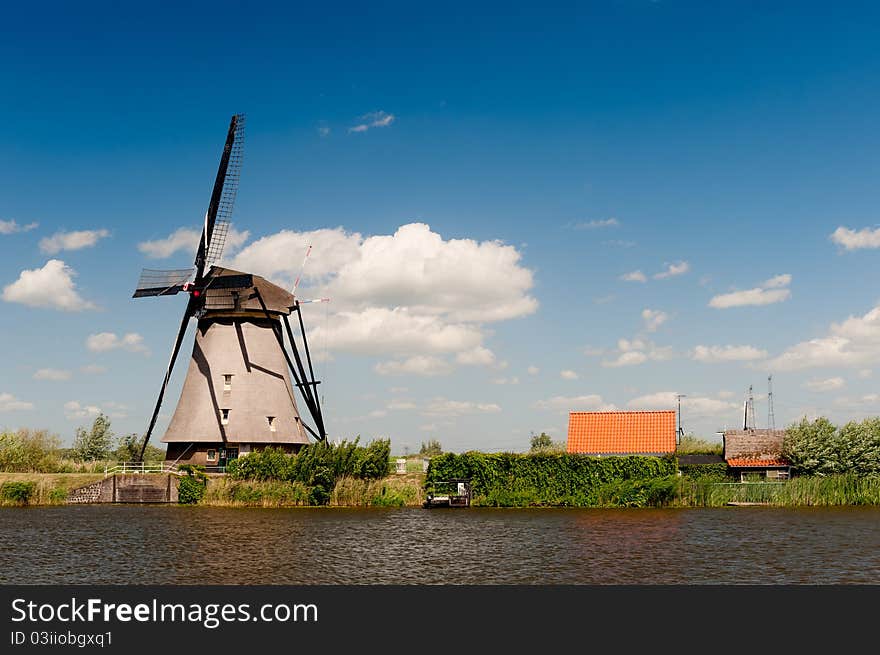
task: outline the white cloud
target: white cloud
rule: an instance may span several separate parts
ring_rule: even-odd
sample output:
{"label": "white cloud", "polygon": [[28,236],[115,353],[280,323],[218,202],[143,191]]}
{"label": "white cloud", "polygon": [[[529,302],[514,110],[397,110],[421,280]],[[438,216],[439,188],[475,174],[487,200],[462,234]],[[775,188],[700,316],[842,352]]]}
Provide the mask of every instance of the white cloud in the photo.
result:
{"label": "white cloud", "polygon": [[684,261],[680,261],[672,264],[667,264],[667,268],[663,271],[653,275],[653,279],[664,279],[684,274],[690,270],[689,262]]}
{"label": "white cloud", "polygon": [[470,414],[489,413],[496,413],[501,411],[501,407],[497,404],[493,403],[478,403],[471,401],[461,401],[449,400],[443,397],[432,400],[424,409],[423,414],[427,416],[458,416]]}
{"label": "white cloud", "polygon": [[38,227],[38,223],[34,222],[24,225],[20,225],[14,220],[4,220],[0,219],[0,234],[5,235],[21,232],[29,231]]}
{"label": "white cloud", "polygon": [[529,366],[527,369],[528,374],[531,375],[537,375],[540,371],[539,367],[533,366]]}
{"label": "white cloud", "polygon": [[759,349],[749,345],[735,345],[713,346],[697,345],[691,353],[691,358],[697,361],[705,363],[714,363],[736,361],[747,361],[761,359],[767,357],[767,351]]}
{"label": "white cloud", "polygon": [[99,229],[97,230],[89,230],[66,232],[57,232],[50,237],[47,237],[40,240],[39,247],[42,252],[49,254],[56,254],[64,250],[78,250],[84,248],[93,246],[102,238],[108,237],[110,233],[107,229]]}
{"label": "white cloud", "polygon": [[611,227],[616,227],[620,225],[619,219],[613,218],[593,220],[576,223],[572,226],[575,229],[591,229]]}
{"label": "white cloud", "polygon": [[826,336],[812,339],[798,343],[767,363],[768,370],[793,370],[817,367],[839,367],[862,368],[868,365],[880,362],[880,306],[876,306],[863,316],[851,316],[840,323],[832,323]]}
{"label": "white cloud", "polygon": [[440,358],[431,356],[414,356],[402,361],[390,361],[377,363],[374,368],[375,372],[381,375],[414,375],[430,377],[430,376],[445,375],[451,373],[453,368],[449,362]]}
{"label": "white cloud", "polygon": [[107,368],[103,366],[95,364],[89,364],[81,367],[80,369],[83,373],[90,374],[101,374],[106,372]]}
{"label": "white cloud", "polygon": [[330,128],[326,126],[319,126],[317,129],[319,136],[324,137],[328,137],[331,132],[331,128]]}
{"label": "white cloud", "polygon": [[397,400],[393,400],[386,405],[386,409],[393,411],[399,411],[415,409],[417,406],[416,404],[410,401]]}
{"label": "white cloud", "polygon": [[[692,416],[715,416],[728,414],[739,410],[739,405],[735,403],[703,396],[695,396],[687,395],[681,399],[682,413]],[[665,391],[641,396],[628,401],[627,406],[632,409],[649,410],[664,410],[677,409],[678,403],[677,392],[671,391]]]}
{"label": "white cloud", "polygon": [[625,281],[646,282],[647,278],[643,272],[639,270],[635,270],[621,275],[619,279]]}
{"label": "white cloud", "polygon": [[[138,244],[138,249],[148,257],[156,259],[168,258],[179,251],[195,256],[201,239],[202,229],[196,229],[181,227],[165,238],[149,241],[145,241]],[[249,237],[249,231],[238,231],[230,224],[226,237],[223,253],[223,257],[228,257],[246,242]]]}
{"label": "white cloud", "polygon": [[862,379],[866,379],[872,377],[873,371],[870,369],[862,369],[857,372],[858,377]]}
{"label": "white cloud", "polygon": [[646,353],[638,351],[631,351],[620,353],[615,360],[602,361],[602,366],[611,368],[635,365],[641,364],[647,361],[648,357]]}
{"label": "white cloud", "polygon": [[561,370],[560,373],[560,377],[567,380],[574,380],[578,379],[578,375],[575,371],[571,370]]}
{"label": "white cloud", "polygon": [[499,377],[491,380],[492,383],[498,385],[514,385],[519,384],[519,377]]}
{"label": "white cloud", "polygon": [[0,392],[0,412],[27,410],[33,409],[34,406],[32,402],[21,401],[11,394],[6,392]]}
{"label": "white cloud", "polygon": [[[535,312],[539,303],[528,293],[533,285],[533,273],[520,264],[521,255],[515,248],[496,241],[479,242],[469,239],[444,239],[421,222],[401,226],[394,234],[367,237],[338,228],[299,233],[287,230],[256,240],[243,249],[229,264],[232,268],[257,273],[289,289],[302,270],[301,294],[330,298],[328,320],[310,330],[310,342],[324,344],[329,350],[408,357],[453,354],[458,363],[494,365],[494,354],[483,344],[489,333],[483,324],[521,317]],[[312,252],[304,268],[302,259],[311,244]]]}
{"label": "white cloud", "polygon": [[403,308],[392,309],[375,307],[356,312],[338,312],[333,321],[315,326],[308,338],[313,343],[324,343],[328,349],[363,354],[390,354],[429,353],[434,354],[457,353],[468,353],[464,358],[472,360],[479,357],[478,350],[484,334],[477,326],[465,324],[452,324],[444,322],[441,317],[413,313]]}
{"label": "white cloud", "polygon": [[602,245],[617,247],[626,248],[630,248],[636,246],[636,242],[628,240],[606,240],[602,241]]}
{"label": "white cloud", "polygon": [[843,388],[846,385],[844,379],[840,377],[832,377],[834,378],[822,379],[811,379],[805,382],[803,386],[811,391],[820,392],[824,392],[836,390]]}
{"label": "white cloud", "polygon": [[641,315],[644,322],[644,328],[649,332],[654,332],[664,323],[668,320],[669,315],[663,311],[648,309],[647,308],[643,310]]}
{"label": "white cloud", "polygon": [[640,339],[619,339],[617,346],[617,359],[601,361],[601,366],[611,368],[638,365],[650,360],[655,361],[664,361],[673,357],[672,347],[658,347],[654,343]]}
{"label": "white cloud", "polygon": [[73,278],[77,273],[61,260],[51,259],[41,268],[22,271],[18,280],[5,286],[3,292],[3,299],[8,302],[16,302],[33,307],[42,307],[75,312],[97,307],[92,302],[84,300],[77,291]]}
{"label": "white cloud", "polygon": [[848,250],[875,248],[880,248],[880,228],[864,228],[858,231],[840,226],[829,237],[833,242]]}
{"label": "white cloud", "polygon": [[65,417],[70,420],[86,418],[99,415],[98,414],[102,412],[100,407],[93,405],[82,405],[77,401],[69,401],[64,404],[64,409]]}
{"label": "white cloud", "polygon": [[791,282],[792,276],[788,274],[776,276],[765,281],[758,287],[752,289],[717,295],[710,299],[709,306],[716,308],[726,308],[751,305],[758,306],[781,302],[789,298],[791,294],[787,287]]}
{"label": "white cloud", "polygon": [[103,332],[101,333],[89,335],[86,340],[86,346],[90,351],[97,352],[101,352],[119,349],[124,349],[133,352],[149,352],[143,342],[143,336],[137,333],[128,333],[120,338],[115,333],[109,332]]}
{"label": "white cloud", "polygon": [[862,409],[867,406],[871,406],[880,404],[880,394],[876,393],[871,393],[856,397],[839,397],[834,400],[835,405],[852,409]]}
{"label": "white cloud", "polygon": [[605,348],[598,348],[590,346],[585,346],[582,350],[583,354],[587,356],[600,356],[606,353]]}
{"label": "white cloud", "polygon": [[47,368],[37,370],[33,375],[33,378],[39,380],[61,381],[68,380],[72,377],[72,373],[70,370]]}
{"label": "white cloud", "polygon": [[456,357],[456,362],[465,365],[478,365],[487,366],[495,363],[495,356],[492,351],[482,346],[479,346],[471,350],[460,352]]}
{"label": "white cloud", "polygon": [[555,396],[545,400],[540,400],[533,406],[538,409],[560,410],[567,411],[588,411],[592,410],[607,411],[613,411],[616,407],[605,402],[600,395],[594,394],[584,395],[571,397],[561,396]]}
{"label": "white cloud", "polygon": [[393,114],[390,114],[383,111],[374,111],[366,114],[360,117],[361,122],[358,124],[349,128],[349,132],[359,133],[368,131],[369,129],[377,127],[386,127],[391,125],[396,118]]}

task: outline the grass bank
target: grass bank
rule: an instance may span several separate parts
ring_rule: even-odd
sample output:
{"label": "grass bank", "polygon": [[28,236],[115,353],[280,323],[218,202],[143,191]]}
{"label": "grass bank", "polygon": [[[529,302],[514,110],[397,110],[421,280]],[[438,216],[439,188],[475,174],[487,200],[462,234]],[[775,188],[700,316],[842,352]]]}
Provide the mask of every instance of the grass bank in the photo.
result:
{"label": "grass bank", "polygon": [[41,505],[60,505],[65,504],[69,490],[100,480],[104,477],[103,473],[0,473],[0,506]]}
{"label": "grass bank", "polygon": [[673,506],[686,507],[717,507],[735,503],[755,503],[776,506],[829,506],[880,505],[880,475],[862,476],[851,474],[826,476],[801,476],[782,482],[697,482],[681,481]]}
{"label": "grass bank", "polygon": [[[270,481],[236,480],[227,477],[217,476],[209,478],[204,495],[197,505],[227,507],[294,507],[310,505],[310,487],[295,481]],[[345,507],[399,507],[420,506],[424,501],[424,473],[408,473],[388,476],[384,478],[369,480],[343,477],[336,482],[330,494],[328,506]]]}

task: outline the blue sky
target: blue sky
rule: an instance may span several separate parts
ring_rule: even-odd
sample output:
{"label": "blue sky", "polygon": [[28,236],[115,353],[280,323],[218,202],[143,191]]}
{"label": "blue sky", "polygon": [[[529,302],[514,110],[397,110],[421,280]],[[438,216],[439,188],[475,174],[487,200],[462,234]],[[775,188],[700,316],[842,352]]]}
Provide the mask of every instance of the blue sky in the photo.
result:
{"label": "blue sky", "polygon": [[[100,410],[108,414],[117,433],[144,432],[184,304],[183,298],[130,299],[141,267],[189,267],[194,256],[184,231],[200,228],[231,113],[247,114],[244,166],[232,224],[240,237],[223,259],[290,287],[311,244],[300,295],[332,298],[303,308],[318,356],[327,425],[333,438],[391,437],[394,452],[417,451],[422,442],[436,438],[449,450],[526,450],[531,431],[564,439],[569,409],[669,409],[680,392],[684,429],[714,441],[718,429],[739,425],[748,385],[754,385],[758,428],[767,425],[767,376],[772,373],[777,426],[821,414],[841,423],[880,411],[880,295],[874,283],[880,259],[877,177],[880,171],[878,11],[871,3],[620,2],[497,4],[428,8],[411,3],[329,4],[166,3],[140,8],[90,2],[8,7],[0,31],[0,170],[3,182],[0,198],[0,428],[49,428],[66,442]],[[157,443],[177,399],[192,338],[192,327],[154,434]]]}

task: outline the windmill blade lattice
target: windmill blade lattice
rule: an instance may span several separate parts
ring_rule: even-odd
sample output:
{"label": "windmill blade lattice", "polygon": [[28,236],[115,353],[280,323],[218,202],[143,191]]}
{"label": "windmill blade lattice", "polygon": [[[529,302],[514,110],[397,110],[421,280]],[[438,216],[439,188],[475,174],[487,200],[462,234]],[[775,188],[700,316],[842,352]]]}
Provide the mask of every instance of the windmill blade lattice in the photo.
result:
{"label": "windmill blade lattice", "polygon": [[232,215],[239,182],[243,157],[244,126],[245,118],[243,114],[237,114],[236,119],[236,125],[220,199],[218,205],[217,212],[206,254],[206,268],[220,260],[224,249]]}

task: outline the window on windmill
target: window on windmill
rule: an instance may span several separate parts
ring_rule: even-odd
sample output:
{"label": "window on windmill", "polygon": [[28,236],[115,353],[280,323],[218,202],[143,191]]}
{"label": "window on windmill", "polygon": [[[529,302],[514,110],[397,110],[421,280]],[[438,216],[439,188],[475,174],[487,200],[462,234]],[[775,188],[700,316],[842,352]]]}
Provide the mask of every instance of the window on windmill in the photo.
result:
{"label": "window on windmill", "polygon": [[228,409],[221,409],[221,424],[225,425],[228,424],[230,410]]}
{"label": "window on windmill", "polygon": [[275,432],[276,431],[275,420],[276,417],[272,416],[268,416],[267,419],[269,428],[271,432]]}
{"label": "window on windmill", "polygon": [[215,461],[217,457],[217,453],[215,449],[211,449],[207,450],[207,460],[210,461]]}
{"label": "window on windmill", "polygon": [[224,374],[224,391],[231,391],[232,374]]}

